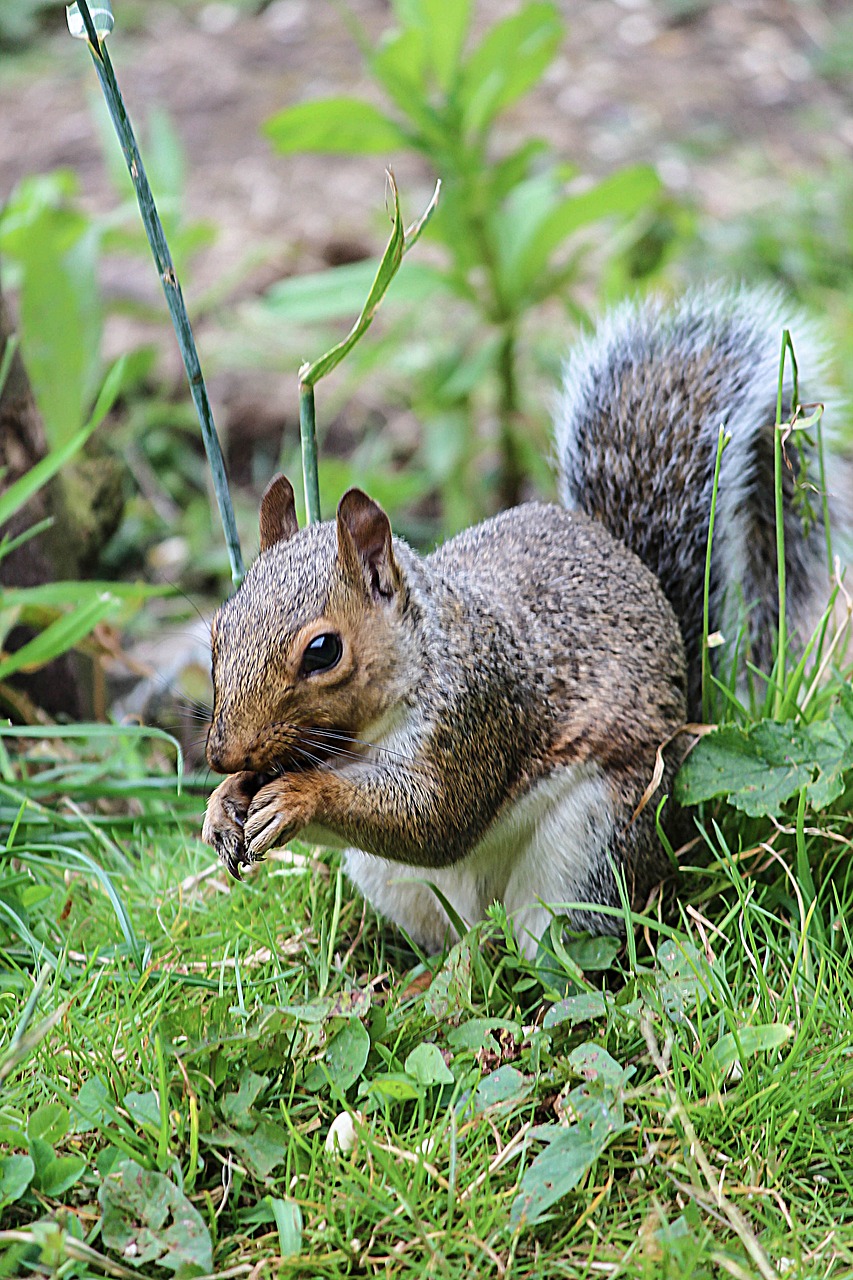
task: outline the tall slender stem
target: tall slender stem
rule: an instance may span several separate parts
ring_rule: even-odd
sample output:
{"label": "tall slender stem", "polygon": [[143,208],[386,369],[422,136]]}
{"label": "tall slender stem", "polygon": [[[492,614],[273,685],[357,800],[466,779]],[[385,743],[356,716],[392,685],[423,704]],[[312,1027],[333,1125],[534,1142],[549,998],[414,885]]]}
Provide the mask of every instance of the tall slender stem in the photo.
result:
{"label": "tall slender stem", "polygon": [[790,331],[783,330],[777,393],[776,423],[774,429],[774,477],[778,599],[778,620],[777,657],[774,675],[775,682],[774,715],[779,715],[784,699],[787,639],[786,628],[786,580],[783,489],[782,474],[782,450],[781,433],[783,428],[782,417],[785,361],[787,350],[791,343]]}
{"label": "tall slender stem", "polygon": [[245,574],[222,451],[215,427],[192,330],[180,286],[129,117],[120,92],[105,43],[98,36],[86,0],[78,0],[78,6],[85,28],[91,54],[112,121],[133,183],[146,233],[156,264],[179,345],[199,421],[227,546],[233,581],[237,586]]}
{"label": "tall slender stem", "polygon": [[314,389],[313,385],[300,382],[299,393],[301,446],[306,514],[309,523],[319,522],[321,518],[318,475]]}

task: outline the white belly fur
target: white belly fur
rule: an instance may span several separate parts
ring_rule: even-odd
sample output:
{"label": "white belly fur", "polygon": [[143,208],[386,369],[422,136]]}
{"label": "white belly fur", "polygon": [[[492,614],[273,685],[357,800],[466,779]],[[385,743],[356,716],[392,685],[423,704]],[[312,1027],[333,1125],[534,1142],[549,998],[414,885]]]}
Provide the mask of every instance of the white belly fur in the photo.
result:
{"label": "white belly fur", "polygon": [[502,901],[514,922],[519,943],[527,955],[535,954],[537,942],[551,915],[542,904],[576,900],[591,863],[602,859],[613,829],[613,809],[607,781],[596,765],[566,765],[538,783],[499,818],[468,857],[452,866],[441,868],[418,867],[391,861],[351,848],[343,855],[348,875],[378,911],[406,930],[419,945],[431,951],[439,951],[448,935],[455,936],[445,911],[428,884],[438,887],[462,919],[470,925],[482,918],[491,902]]}

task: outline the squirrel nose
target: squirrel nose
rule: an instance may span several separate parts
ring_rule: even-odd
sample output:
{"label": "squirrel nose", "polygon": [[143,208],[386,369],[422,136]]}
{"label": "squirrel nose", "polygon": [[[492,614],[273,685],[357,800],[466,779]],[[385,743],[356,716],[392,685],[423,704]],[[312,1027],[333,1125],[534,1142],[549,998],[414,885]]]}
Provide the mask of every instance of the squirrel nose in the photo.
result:
{"label": "squirrel nose", "polygon": [[209,729],[206,745],[206,754],[207,762],[214,771],[222,773],[228,773],[237,772],[244,768],[244,760],[242,756],[238,756],[233,751],[229,751],[227,745],[223,740],[223,736],[215,725]]}

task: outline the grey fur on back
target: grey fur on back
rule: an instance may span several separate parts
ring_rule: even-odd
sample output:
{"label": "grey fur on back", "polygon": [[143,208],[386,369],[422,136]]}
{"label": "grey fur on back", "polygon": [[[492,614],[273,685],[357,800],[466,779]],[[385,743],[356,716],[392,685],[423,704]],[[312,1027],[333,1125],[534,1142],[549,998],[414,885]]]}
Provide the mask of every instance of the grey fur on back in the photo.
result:
{"label": "grey fur on back", "polygon": [[[711,631],[721,629],[732,644],[739,602],[747,605],[752,659],[767,667],[777,615],[773,461],[773,441],[782,328],[790,328],[800,375],[799,396],[802,403],[824,398],[825,353],[810,323],[773,290],[698,289],[670,306],[656,299],[621,305],[606,317],[595,333],[579,342],[567,361],[556,430],[562,502],[597,519],[634,551],[657,576],[680,622],[688,658],[690,714],[698,712],[704,570],[718,431],[722,423],[732,437],[722,457],[711,580]],[[785,468],[785,526],[788,605],[792,620],[802,622],[820,569],[824,544],[819,495],[813,501],[818,520],[807,535],[791,504],[793,474]],[[790,415],[792,376],[787,359],[782,420]],[[808,460],[809,477],[818,482],[816,458]],[[797,450],[789,449],[790,462],[797,468]]]}

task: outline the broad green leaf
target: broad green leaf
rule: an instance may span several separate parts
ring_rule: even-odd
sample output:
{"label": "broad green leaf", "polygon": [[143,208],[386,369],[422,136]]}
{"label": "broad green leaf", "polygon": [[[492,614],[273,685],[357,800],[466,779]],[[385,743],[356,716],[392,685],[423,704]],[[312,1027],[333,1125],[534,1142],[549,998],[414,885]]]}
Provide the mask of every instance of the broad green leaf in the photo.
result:
{"label": "broad green leaf", "polygon": [[[375,53],[367,55],[371,72],[399,110],[411,120],[422,137],[433,140],[441,134],[441,125],[426,96],[425,73],[427,58],[422,30],[416,26],[399,31],[387,33],[381,39]],[[412,137],[407,145],[424,145],[417,137]]]}
{"label": "broad green leaf", "polygon": [[437,1044],[429,1042],[422,1042],[407,1057],[405,1063],[405,1072],[423,1086],[453,1084],[454,1078]]}
{"label": "broad green leaf", "polygon": [[378,1095],[393,1101],[404,1101],[413,1100],[421,1096],[422,1090],[412,1078],[403,1073],[380,1073],[361,1086],[360,1094],[367,1097]]}
{"label": "broad green leaf", "polygon": [[267,1087],[269,1080],[268,1076],[260,1075],[245,1067],[241,1073],[237,1091],[226,1094],[222,1104],[222,1113],[227,1122],[238,1129],[253,1129],[257,1123],[257,1116],[250,1115],[251,1109],[261,1092]]}
{"label": "broad green leaf", "polygon": [[534,1081],[511,1065],[502,1065],[479,1081],[471,1099],[474,1112],[481,1112],[496,1106],[512,1106],[526,1098],[533,1088]]}
{"label": "broad green leaf", "polygon": [[606,1003],[603,995],[595,992],[570,996],[554,1004],[548,1011],[544,1019],[543,1025],[546,1030],[560,1025],[565,1022],[572,1024],[589,1021],[602,1017],[606,1014]]}
{"label": "broad green leaf", "polygon": [[550,209],[546,206],[540,220],[532,225],[527,235],[516,239],[502,266],[510,287],[517,293],[527,288],[543,274],[552,254],[570,236],[585,227],[609,217],[631,218],[656,199],[661,189],[661,183],[655,171],[648,166],[640,165],[619,171],[583,192],[565,197]]}
{"label": "broad green leaf", "polygon": [[[376,260],[368,260],[315,273],[293,277],[275,284],[265,293],[262,305],[264,310],[284,322],[304,324],[344,319],[358,311],[376,276]],[[445,275],[433,266],[404,259],[396,278],[392,297],[394,302],[420,302],[448,284]]]}
{"label": "broad green leaf", "polygon": [[39,1171],[35,1182],[40,1192],[49,1198],[57,1198],[65,1194],[79,1179],[86,1170],[87,1162],[81,1155],[65,1155],[55,1156]]}
{"label": "broad green leaf", "polygon": [[740,1063],[760,1052],[778,1048],[789,1041],[795,1033],[790,1025],[773,1023],[742,1027],[737,1034],[727,1033],[721,1036],[711,1051],[712,1058],[721,1072],[725,1072],[736,1063]]}
{"label": "broad green leaf", "polygon": [[455,1051],[477,1051],[484,1047],[497,1050],[498,1042],[493,1033],[503,1033],[517,1043],[523,1039],[523,1032],[521,1024],[508,1019],[477,1017],[470,1019],[459,1026],[450,1030],[447,1037],[448,1042]]}
{"label": "broad green leaf", "polygon": [[351,1018],[332,1036],[327,1045],[322,1060],[312,1064],[305,1073],[304,1082],[306,1088],[314,1092],[330,1082],[342,1092],[346,1092],[363,1074],[370,1048],[370,1036],[359,1018]]}
{"label": "broad green leaf", "polygon": [[464,129],[467,134],[480,134],[498,113],[529,91],[539,80],[556,53],[563,35],[563,24],[557,7],[549,3],[530,3],[515,14],[493,26],[463,66],[458,97],[462,108]]}
{"label": "broad green leaf", "polygon": [[621,1090],[634,1069],[624,1069],[599,1045],[588,1043],[578,1047],[569,1058],[573,1069],[585,1076],[587,1082],[576,1087],[563,1099],[562,1112],[564,1118],[572,1122],[568,1126],[549,1124],[532,1130],[531,1137],[545,1139],[549,1145],[533,1161],[522,1177],[519,1194],[511,1207],[510,1224],[515,1227],[533,1224],[554,1204],[578,1184],[611,1140],[626,1129]]}
{"label": "broad green leaf", "polygon": [[177,1271],[184,1266],[195,1265],[205,1273],[213,1271],[213,1252],[209,1231],[201,1216],[183,1193],[163,1174],[146,1170],[133,1160],[124,1159],[117,1162],[100,1187],[98,1197],[102,1210],[102,1238],[105,1246],[138,1268],[155,1263],[169,1271]]}
{"label": "broad green leaf", "polygon": [[0,1157],[0,1208],[18,1200],[23,1196],[30,1184],[35,1174],[35,1167],[32,1158],[28,1155],[14,1154]]}
{"label": "broad green leaf", "polygon": [[406,34],[416,31],[422,36],[422,44],[439,87],[447,93],[455,78],[463,45],[470,21],[471,0],[397,0],[395,8],[408,29]]}
{"label": "broad green leaf", "polygon": [[68,1133],[70,1122],[69,1110],[61,1104],[57,1102],[44,1104],[36,1109],[30,1116],[27,1123],[27,1136],[29,1140],[39,1139],[47,1143],[56,1144]]}
{"label": "broad green leaf", "polygon": [[604,1145],[588,1131],[575,1125],[558,1134],[533,1161],[522,1177],[519,1194],[513,1203],[510,1215],[510,1225],[514,1228],[524,1225],[533,1225],[554,1204],[577,1186],[601,1153]]}
{"label": "broad green leaf", "polygon": [[844,690],[828,719],[801,726],[793,722],[759,721],[744,729],[729,724],[700,739],[679,772],[676,783],[676,796],[680,804],[690,805],[721,796],[750,816],[779,815],[786,803],[805,786],[808,801],[818,811],[842,795],[846,784],[845,777],[853,767],[853,695]]}
{"label": "broad green leaf", "polygon": [[144,1092],[130,1091],[124,1097],[123,1104],[133,1120],[140,1126],[147,1125],[159,1130],[161,1121],[160,1106],[157,1092],[152,1089]]}
{"label": "broad green leaf", "polygon": [[589,1081],[597,1082],[609,1090],[619,1089],[633,1069],[627,1071],[600,1045],[588,1042],[577,1047],[569,1056],[569,1063],[574,1071]]}
{"label": "broad green leaf", "polygon": [[96,272],[100,236],[95,226],[65,203],[73,185],[60,179],[43,178],[21,182],[0,219],[0,250],[15,259],[21,266],[20,305],[19,309],[21,350],[50,445],[64,445],[80,430],[99,377],[102,312]]}
{"label": "broad green leaf", "polygon": [[382,154],[406,148],[409,144],[408,138],[395,122],[369,103],[355,98],[337,97],[298,104],[278,113],[265,122],[263,130],[280,152],[287,154],[310,152],[349,154]]}
{"label": "broad green leaf", "polygon": [[204,1142],[232,1151],[260,1178],[266,1178],[285,1161],[290,1143],[289,1135],[284,1127],[271,1121],[257,1120],[252,1131],[239,1131],[227,1125],[218,1126],[212,1133],[204,1135]]}
{"label": "broad green leaf", "polygon": [[464,938],[451,949],[442,967],[435,976],[425,997],[424,1005],[427,1013],[436,1019],[459,1018],[471,1006],[471,982],[472,960],[469,942]]}

